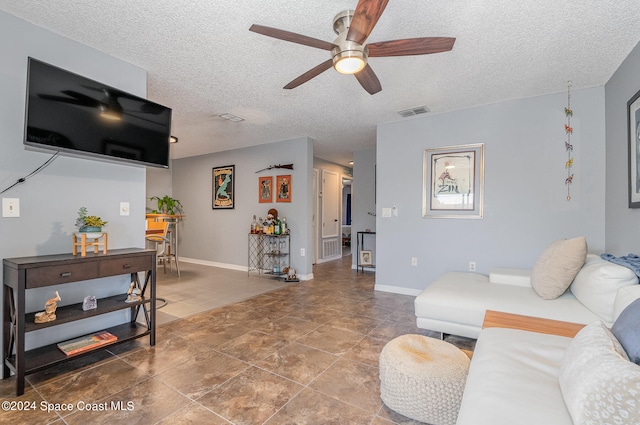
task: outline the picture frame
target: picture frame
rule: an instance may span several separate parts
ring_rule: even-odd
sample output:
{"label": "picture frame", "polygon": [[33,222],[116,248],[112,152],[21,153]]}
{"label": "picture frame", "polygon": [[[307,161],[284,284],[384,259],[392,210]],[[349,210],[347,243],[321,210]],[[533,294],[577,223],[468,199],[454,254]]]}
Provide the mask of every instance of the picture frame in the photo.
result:
{"label": "picture frame", "polygon": [[282,175],[276,176],[276,202],[291,202],[292,198],[292,177],[289,173],[289,175]]}
{"label": "picture frame", "polygon": [[235,165],[228,165],[221,167],[212,167],[212,209],[235,209]]}
{"label": "picture frame", "polygon": [[640,208],[640,90],[627,102],[628,152],[628,189],[629,195],[628,208]]}
{"label": "picture frame", "polygon": [[484,143],[472,144],[425,149],[423,160],[423,197],[422,216],[428,218],[452,218],[481,219],[483,215],[484,169]]}
{"label": "picture frame", "polygon": [[258,178],[258,203],[273,203],[273,176],[262,176]]}
{"label": "picture frame", "polygon": [[359,261],[360,259],[359,265],[362,266],[369,266],[373,265],[373,254],[371,250],[361,250],[359,254]]}

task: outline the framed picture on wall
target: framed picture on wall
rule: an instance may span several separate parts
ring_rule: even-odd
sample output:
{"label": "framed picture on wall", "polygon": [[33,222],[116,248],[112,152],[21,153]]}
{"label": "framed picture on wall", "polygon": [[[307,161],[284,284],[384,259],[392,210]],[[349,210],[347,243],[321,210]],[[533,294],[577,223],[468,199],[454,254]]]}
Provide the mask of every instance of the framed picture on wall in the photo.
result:
{"label": "framed picture on wall", "polygon": [[628,105],[628,171],[629,208],[640,208],[640,90],[629,100]]}
{"label": "framed picture on wall", "polygon": [[465,145],[428,149],[424,150],[423,167],[423,217],[432,218],[462,218],[477,219],[483,216],[484,160],[484,144]]}
{"label": "framed picture on wall", "polygon": [[281,175],[276,177],[276,202],[291,202],[292,190],[292,185],[291,187],[292,179],[292,175]]}
{"label": "framed picture on wall", "polygon": [[258,178],[258,199],[259,203],[269,203],[273,202],[273,176],[262,176]]}
{"label": "framed picture on wall", "polygon": [[235,205],[234,199],[235,199],[234,189],[235,177],[235,164],[222,167],[214,167],[212,170],[212,209],[233,209]]}

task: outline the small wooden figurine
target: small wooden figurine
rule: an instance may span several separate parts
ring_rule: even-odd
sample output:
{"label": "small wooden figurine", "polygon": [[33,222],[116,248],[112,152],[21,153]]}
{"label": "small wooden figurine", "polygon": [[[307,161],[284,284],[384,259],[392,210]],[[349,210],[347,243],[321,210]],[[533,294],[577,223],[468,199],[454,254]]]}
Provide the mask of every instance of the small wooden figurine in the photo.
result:
{"label": "small wooden figurine", "polygon": [[127,299],[124,301],[127,303],[131,303],[140,301],[142,299],[141,294],[141,289],[140,289],[138,284],[136,281],[132,281],[129,289],[127,293],[128,295]]}
{"label": "small wooden figurine", "polygon": [[36,313],[35,316],[34,323],[44,323],[56,320],[56,316],[57,302],[61,300],[58,291],[55,291],[56,297],[49,299],[45,304],[45,311]]}

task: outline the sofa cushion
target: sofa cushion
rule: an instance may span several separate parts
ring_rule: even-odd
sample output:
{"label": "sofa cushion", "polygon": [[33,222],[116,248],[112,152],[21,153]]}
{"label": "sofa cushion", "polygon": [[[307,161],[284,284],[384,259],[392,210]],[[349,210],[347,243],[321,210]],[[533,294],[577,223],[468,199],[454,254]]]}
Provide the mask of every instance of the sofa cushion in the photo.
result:
{"label": "sofa cushion", "polygon": [[605,260],[596,255],[588,254],[585,263],[577,274],[573,282],[570,286],[570,290],[579,301],[609,324],[615,321],[614,313],[614,303],[619,289],[623,287],[638,284],[638,276],[630,269]]}
{"label": "sofa cushion", "polygon": [[578,333],[569,346],[562,361],[559,374],[559,381],[562,395],[573,420],[574,424],[627,423],[639,423],[640,417],[640,366],[629,361],[621,346],[615,337],[602,322],[598,321],[585,327]]}
{"label": "sofa cushion", "polygon": [[565,405],[558,382],[558,369],[566,349],[571,342],[570,338],[511,329],[499,328],[486,328],[481,332],[476,344],[458,418],[457,425],[573,425],[570,415]]}
{"label": "sofa cushion", "polygon": [[578,237],[578,238],[559,240],[553,243],[546,249],[540,255],[536,261],[531,272],[531,285],[538,295],[542,298],[548,300],[557,298],[565,292],[583,265],[587,254],[587,246],[585,237]]}
{"label": "sofa cushion", "polygon": [[611,330],[621,344],[630,360],[635,363],[640,365],[640,299],[637,299],[624,309],[620,315],[616,320]]}

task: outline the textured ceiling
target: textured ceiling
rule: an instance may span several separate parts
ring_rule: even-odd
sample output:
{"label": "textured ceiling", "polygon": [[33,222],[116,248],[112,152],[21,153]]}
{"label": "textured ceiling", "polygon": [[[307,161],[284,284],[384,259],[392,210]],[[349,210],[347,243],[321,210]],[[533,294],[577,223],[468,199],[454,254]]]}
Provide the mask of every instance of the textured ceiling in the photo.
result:
{"label": "textured ceiling", "polygon": [[[604,85],[640,39],[640,8],[637,0],[537,0],[533,1],[495,0],[391,0],[368,41],[372,42],[413,37],[440,36],[457,38],[452,52],[410,57],[371,58],[369,62],[381,81],[383,91],[372,96],[365,92],[353,76],[340,75],[332,69],[291,91],[281,87],[331,56],[326,51],[274,39],[248,31],[252,23],[274,27],[332,42],[336,36],[332,28],[333,17],[342,10],[355,7],[358,0],[236,0],[232,1],[206,0],[58,0],[52,1],[0,0],[1,10],[148,70],[148,98],[173,108],[173,133],[181,141],[171,149],[174,159],[305,136],[313,137],[316,156],[345,165],[352,157],[353,151],[375,147],[376,124],[403,119],[395,112],[424,104],[434,113],[460,109],[512,99],[565,91],[569,79],[575,89]],[[218,118],[225,112],[246,118],[237,124]]]}

